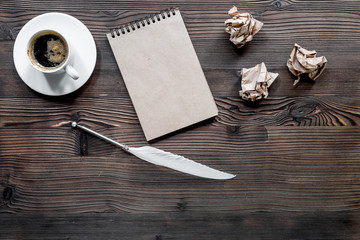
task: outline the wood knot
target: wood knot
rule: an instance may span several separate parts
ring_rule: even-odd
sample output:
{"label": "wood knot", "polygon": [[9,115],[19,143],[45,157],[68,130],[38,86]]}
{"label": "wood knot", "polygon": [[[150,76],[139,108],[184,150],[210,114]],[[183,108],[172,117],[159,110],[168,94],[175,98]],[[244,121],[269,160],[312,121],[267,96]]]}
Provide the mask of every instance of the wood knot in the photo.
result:
{"label": "wood knot", "polygon": [[321,113],[321,108],[319,104],[316,102],[312,100],[308,100],[301,102],[294,105],[290,107],[290,114],[293,118],[294,120],[298,122],[305,118],[319,113],[320,111]]}
{"label": "wood knot", "polygon": [[281,1],[275,1],[273,4],[274,7],[278,9],[281,9],[282,7]]}
{"label": "wood knot", "polygon": [[274,8],[278,10],[285,10],[283,9],[289,5],[291,4],[287,1],[283,0],[276,0],[272,2],[271,5]]}
{"label": "wood knot", "polygon": [[188,202],[186,201],[183,200],[185,199],[181,199],[180,202],[177,203],[177,208],[180,212],[184,212],[186,209]]}
{"label": "wood knot", "polygon": [[13,198],[14,194],[14,187],[10,186],[8,186],[4,188],[2,196],[4,201],[4,202],[8,202]]}
{"label": "wood knot", "polygon": [[230,134],[238,134],[239,132],[240,127],[238,126],[227,126],[226,129],[227,133]]}
{"label": "wood knot", "polygon": [[71,117],[71,122],[78,122],[80,117],[80,116],[79,112],[75,112],[77,113],[73,113]]}

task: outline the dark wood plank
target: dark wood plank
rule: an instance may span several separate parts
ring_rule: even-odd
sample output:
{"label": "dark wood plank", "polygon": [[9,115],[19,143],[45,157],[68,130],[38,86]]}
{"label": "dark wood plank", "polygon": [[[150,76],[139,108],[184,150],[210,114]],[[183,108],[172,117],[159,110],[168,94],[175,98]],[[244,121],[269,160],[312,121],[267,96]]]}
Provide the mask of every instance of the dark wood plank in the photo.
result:
{"label": "dark wood plank", "polygon": [[[33,214],[5,215],[0,220],[1,225],[0,234],[9,240],[16,239],[131,239],[152,239],[156,240],[181,239],[222,239],[226,240],[251,239],[350,239],[354,240],[359,239],[359,212],[341,212],[335,213],[318,211],[313,213],[286,213],[282,212],[236,213],[216,214],[205,212],[194,213],[184,212],[177,213],[121,214],[113,213],[91,214],[82,215],[76,214],[66,215],[62,214],[52,215]],[[85,228],[87,234],[83,233]]]}
{"label": "dark wood plank", "polygon": [[[270,98],[257,103],[249,103],[237,97],[215,97],[219,111],[219,115],[212,123],[225,128],[234,127],[240,128],[246,126],[354,126],[360,124],[360,98],[351,96],[344,97],[338,96],[300,96],[296,97],[288,97]],[[30,102],[28,98],[0,98],[0,105],[3,109],[0,113],[0,126],[7,128],[37,128],[50,128],[69,127],[69,122],[73,120],[80,120],[89,124],[94,128],[98,128],[102,126],[109,128],[132,128],[139,132],[139,122],[129,97],[104,97],[99,98],[95,97],[91,98],[32,98]]]}
{"label": "dark wood plank", "polygon": [[[274,96],[291,95],[307,94],[351,94],[355,95],[359,94],[360,84],[356,77],[359,73],[358,64],[359,60],[357,55],[351,53],[357,48],[360,35],[355,33],[359,30],[359,17],[356,12],[347,11],[343,12],[337,10],[331,11],[324,11],[320,15],[316,12],[302,10],[295,14],[291,11],[276,11],[259,16],[266,26],[256,36],[254,40],[239,51],[228,41],[228,34],[224,32],[224,21],[227,17],[226,11],[222,14],[213,10],[205,14],[191,10],[184,11],[184,16],[189,32],[211,88],[215,95],[228,96],[234,96],[240,88],[239,79],[237,71],[244,67],[250,67],[262,61],[266,63],[269,70],[281,73],[272,88],[270,94]],[[109,29],[144,15],[145,11],[135,10],[120,12],[68,12],[81,20],[89,27],[95,38],[98,50],[98,56],[96,69],[88,84],[79,91],[82,95],[91,96],[126,94],[126,90],[116,63],[105,36]],[[27,96],[32,93],[22,82],[15,71],[12,56],[12,49],[15,37],[21,28],[27,21],[44,11],[10,11],[0,12],[1,20],[2,18],[0,40],[0,61],[4,70],[0,80],[2,96]],[[325,55],[329,61],[326,71],[314,84],[310,82],[303,83],[297,88],[292,88],[293,77],[286,68],[285,64],[294,42],[297,42],[309,49],[316,49],[320,55]],[[317,25],[310,28],[302,28],[303,22],[297,20],[302,17],[308,13],[309,22],[316,22]],[[348,84],[341,84],[344,80]],[[211,21],[206,21],[210,17]]]}
{"label": "dark wood plank", "polygon": [[[0,208],[0,212],[36,212],[40,207],[44,213],[103,211],[111,209],[130,212],[151,212],[172,211],[181,199],[189,199],[188,207],[196,212],[206,208],[216,211],[267,211],[271,210],[304,211],[347,211],[359,209],[360,173],[359,137],[360,131],[358,127],[325,127],[321,128],[303,127],[296,129],[289,127],[274,127],[227,133],[219,127],[205,127],[183,134],[177,135],[152,145],[160,148],[183,155],[201,163],[239,175],[232,181],[213,181],[189,176],[146,163],[92,136],[81,137],[76,130],[72,133],[68,130],[31,131],[10,129],[16,137],[12,137],[6,130],[1,130],[0,136],[8,136],[10,144],[2,138],[0,164],[3,193],[7,187],[13,188],[14,195]],[[131,145],[138,146],[140,138],[125,131],[111,134],[105,129],[99,131],[118,140],[136,140]]]}
{"label": "dark wood plank", "polygon": [[[315,49],[322,55],[326,55],[329,59],[330,68],[334,66],[340,66],[356,68],[355,60],[357,56],[347,54],[358,45],[354,41],[359,40],[360,35],[355,33],[359,31],[359,17],[357,13],[332,11],[324,12],[320,15],[315,11],[308,12],[303,10],[296,14],[286,11],[276,12],[260,17],[265,24],[263,28],[256,36],[252,42],[242,49],[238,50],[229,42],[228,35],[224,30],[224,22],[228,17],[226,11],[221,15],[218,11],[208,12],[201,14],[196,11],[184,11],[184,17],[187,28],[204,67],[214,62],[221,65],[210,65],[225,68],[232,68],[236,65],[248,63],[252,65],[261,59],[273,67],[286,64],[287,59],[291,51],[292,45],[297,42],[307,48]],[[101,54],[112,55],[105,36],[109,30],[128,22],[133,21],[147,14],[135,11],[132,15],[120,12],[115,15],[105,12],[68,12],[86,24],[94,36],[98,47],[102,49]],[[12,50],[12,42],[23,25],[32,18],[45,12],[25,12],[17,13],[5,12],[1,13],[3,21],[2,26],[2,38],[0,38],[5,50]],[[1,59],[3,63],[12,65],[12,59]],[[101,61],[114,60],[109,57],[103,57]],[[109,65],[101,64],[105,67],[112,68],[116,64]],[[299,20],[309,18],[308,23],[304,23]],[[238,57],[246,55],[246,61]],[[344,58],[343,61],[335,61],[340,57]],[[312,27],[307,24],[316,22]],[[339,45],[339,41],[347,43]],[[304,24],[308,28],[302,28]],[[318,41],[313,41],[314,37]],[[6,46],[10,44],[10,49]],[[210,15],[211,21],[208,21]]]}
{"label": "dark wood plank", "polygon": [[[213,154],[219,156],[225,155],[240,154],[247,156],[259,154],[264,155],[271,153],[297,154],[301,154],[305,151],[309,154],[315,154],[314,158],[320,154],[336,154],[337,151],[342,154],[349,153],[355,154],[359,146],[357,137],[360,130],[356,127],[301,127],[297,128],[291,127],[264,127],[226,128],[219,126],[203,126],[195,129],[171,136],[164,141],[155,142],[151,145],[163,148],[170,151],[175,151],[180,154],[190,154],[208,156],[208,154]],[[0,129],[1,150],[3,155],[17,155],[25,153],[31,154],[42,153],[46,156],[46,154],[72,156],[78,153],[76,150],[82,140],[80,130],[78,133],[70,128],[70,122],[61,128],[45,129]],[[147,144],[141,132],[130,128],[110,128],[104,127],[96,130],[120,142],[135,146],[139,146]],[[105,144],[100,140],[89,135],[84,143],[91,153],[99,156],[120,151],[114,147]],[[273,137],[272,141],[268,141],[270,137]],[[340,144],[341,148],[336,144]]]}
{"label": "dark wood plank", "polygon": [[239,174],[233,181],[218,181],[202,179],[152,165],[123,153],[110,153],[106,156],[60,157],[20,156],[1,156],[1,202],[0,213],[36,213],[40,210],[45,214],[61,212],[66,213],[76,213],[114,211],[129,212],[165,212],[178,211],[177,206],[183,202],[189,211],[209,211],[213,212],[234,211],[354,211],[359,209],[360,205],[358,192],[360,184],[359,172],[360,168],[359,155],[353,150],[334,152],[329,148],[335,144],[328,144],[330,147],[317,149],[318,156],[315,149],[307,153],[274,153],[265,149],[264,152],[256,151],[256,156],[238,153],[217,155],[211,154],[204,156],[185,154],[198,162],[226,171]]}
{"label": "dark wood plank", "polygon": [[[356,176],[352,177],[349,171],[345,168],[341,171],[326,171],[325,167],[312,176],[310,172],[295,175],[292,178],[284,173],[281,177],[276,175],[283,169],[275,171],[262,178],[256,176],[256,171],[248,172],[247,177],[242,177],[231,183],[222,183],[197,180],[192,177],[188,177],[149,168],[140,164],[130,164],[119,157],[117,161],[121,160],[121,164],[116,164],[114,159],[88,159],[91,161],[74,162],[73,166],[64,168],[63,172],[57,171],[55,167],[64,167],[54,158],[54,164],[45,161],[46,170],[41,170],[40,162],[18,159],[18,168],[24,160],[33,165],[24,173],[22,178],[16,179],[10,175],[8,184],[3,186],[13,188],[14,196],[1,208],[2,212],[36,212],[40,206],[45,213],[61,211],[72,212],[106,211],[108,210],[134,212],[149,212],[176,211],[176,204],[183,199],[188,199],[187,207],[193,211],[197,211],[208,208],[215,211],[286,210],[310,211],[319,209],[324,210],[354,210],[358,208],[356,193]],[[340,173],[347,171],[343,179],[338,182],[334,181],[326,182]],[[153,173],[153,176],[139,173],[140,167],[145,172]],[[65,164],[74,159],[62,159]],[[210,189],[213,193],[204,195]],[[84,170],[74,170],[77,166]],[[224,202],[224,205],[218,205],[217,202]],[[205,201],[205,196],[212,197]],[[297,165],[296,170],[302,170]],[[268,189],[263,188],[263,183]],[[347,168],[351,169],[351,163]],[[72,170],[70,173],[64,170]],[[356,168],[353,173],[360,169]],[[265,183],[270,181],[274,184]],[[158,194],[160,190],[163,194]]]}
{"label": "dark wood plank", "polygon": [[[358,40],[359,36],[353,32],[359,30],[359,26],[357,22],[359,19],[356,10],[350,11],[341,11],[341,9],[334,9],[330,11],[320,11],[313,9],[299,9],[295,12],[287,10],[279,11],[269,11],[260,13],[252,12],[255,17],[265,23],[261,31],[256,35],[256,39],[262,42],[275,39],[281,42],[272,47],[281,47],[286,39],[309,40],[317,36],[321,41],[327,40],[330,43],[340,38],[345,41]],[[227,11],[231,8],[232,4],[227,5],[230,7],[210,11],[198,10],[194,7],[194,3],[188,5],[193,8],[189,10],[181,8],[183,17],[188,30],[193,39],[206,43],[210,40],[221,39],[229,34],[224,32],[224,21],[229,18]],[[87,25],[96,39],[101,38],[104,33],[125,23],[131,22],[147,15],[159,12],[163,8],[157,8],[157,10],[111,11],[71,11],[65,10],[65,12],[76,17]],[[35,10],[30,12],[25,10],[21,11],[5,11],[1,13],[3,20],[0,38],[2,40],[9,40],[14,39],[21,28],[25,23],[34,17],[49,11],[43,11]],[[59,7],[53,10],[62,11]],[[270,39],[268,35],[273,35]],[[207,36],[204,40],[204,35]]]}
{"label": "dark wood plank", "polygon": [[[293,87],[294,78],[285,66],[280,69],[274,69],[268,68],[269,71],[277,72],[280,74],[269,90],[269,97],[294,97],[314,95],[334,95],[350,97],[355,97],[359,95],[360,89],[358,78],[356,78],[360,73],[360,69],[346,69],[340,68],[330,69],[326,69],[316,82],[310,80],[301,82],[298,87]],[[102,97],[123,98],[129,98],[128,92],[118,69],[114,67],[112,70],[103,70],[96,68],[92,76],[85,85],[73,94],[64,98],[68,99],[74,99],[80,97],[99,97],[100,101]],[[212,92],[215,97],[238,97],[241,89],[240,79],[238,71],[241,68],[227,69],[203,69]],[[14,69],[4,69],[0,78],[1,87],[0,92],[1,96],[6,98],[13,97],[24,97],[50,99],[33,91],[24,84]],[[53,101],[63,101],[64,97],[52,98]],[[347,82],[345,85],[343,81]]]}

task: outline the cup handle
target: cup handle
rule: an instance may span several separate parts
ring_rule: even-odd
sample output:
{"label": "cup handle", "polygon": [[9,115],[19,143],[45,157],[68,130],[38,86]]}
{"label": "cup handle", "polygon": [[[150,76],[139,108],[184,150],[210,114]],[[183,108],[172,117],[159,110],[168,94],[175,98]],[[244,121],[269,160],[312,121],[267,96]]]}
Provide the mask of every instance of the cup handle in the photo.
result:
{"label": "cup handle", "polygon": [[68,75],[75,80],[77,80],[79,77],[79,75],[77,71],[70,65],[66,65],[65,70]]}

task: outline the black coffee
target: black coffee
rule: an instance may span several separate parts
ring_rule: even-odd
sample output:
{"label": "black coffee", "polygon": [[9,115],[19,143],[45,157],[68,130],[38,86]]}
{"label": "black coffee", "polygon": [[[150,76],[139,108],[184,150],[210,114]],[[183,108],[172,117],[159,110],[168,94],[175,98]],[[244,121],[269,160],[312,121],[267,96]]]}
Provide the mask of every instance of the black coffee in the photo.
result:
{"label": "black coffee", "polygon": [[34,42],[33,45],[33,55],[35,59],[38,63],[44,67],[49,68],[56,67],[60,65],[66,60],[67,56],[67,46],[63,39],[55,34],[50,33],[39,36]]}

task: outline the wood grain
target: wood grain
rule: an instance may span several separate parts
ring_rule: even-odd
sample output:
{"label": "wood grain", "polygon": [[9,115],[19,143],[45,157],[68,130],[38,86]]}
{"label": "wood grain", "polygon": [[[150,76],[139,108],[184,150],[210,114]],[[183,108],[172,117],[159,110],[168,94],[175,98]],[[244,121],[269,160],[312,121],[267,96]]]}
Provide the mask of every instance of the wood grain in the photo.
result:
{"label": "wood grain", "polygon": [[[303,81],[298,87],[294,88],[293,83],[295,79],[287,69],[274,69],[268,68],[269,71],[279,72],[279,76],[269,89],[269,93],[270,97],[286,97],[313,96],[334,95],[338,97],[347,97],[356,99],[360,92],[359,82],[357,77],[360,73],[359,69],[326,69],[316,82],[310,81]],[[130,98],[120,73],[117,67],[112,70],[106,70],[96,69],[91,77],[85,85],[73,94],[65,97],[69,101],[80,96],[85,97],[114,98],[118,97],[125,98]],[[241,89],[240,79],[238,71],[240,68],[232,69],[203,69],[214,97],[238,97]],[[37,93],[33,91],[24,84],[14,69],[10,70],[4,70],[0,80],[1,84],[0,93],[5,98],[17,97],[30,97],[36,99],[38,98],[50,100],[53,102],[64,102],[64,97],[56,98],[50,98]],[[345,85],[340,79],[344,79],[344,76],[349,76]]]}
{"label": "wood grain", "polygon": [[[195,11],[183,11],[184,19],[195,48],[204,67],[218,67],[229,69],[236,67],[248,67],[257,64],[260,58],[271,67],[279,67],[285,65],[293,44],[297,42],[306,48],[316,49],[320,55],[326,55],[329,61],[329,67],[357,68],[356,60],[360,60],[357,55],[349,54],[358,44],[360,35],[353,33],[360,31],[358,23],[360,19],[356,12],[322,12],[320,16],[317,11],[301,11],[297,13],[282,11],[262,16],[258,19],[265,22],[263,29],[259,32],[251,43],[239,50],[232,46],[224,29],[224,21],[228,18],[227,14],[221,14],[217,11],[202,13]],[[110,14],[106,12],[92,12],[78,13],[68,12],[81,20],[87,25],[94,36],[98,48],[102,49],[100,61],[107,61],[111,60],[112,64],[104,63],[103,67],[113,69],[116,65],[105,35],[110,30],[123,24],[137,19],[146,15],[146,12],[135,12],[131,15],[121,12]],[[41,11],[28,13],[24,11],[17,14],[4,12],[0,15],[3,20],[2,42],[4,50],[12,50],[12,41],[24,24],[32,18],[45,12]],[[0,62],[12,66],[12,59],[5,59]],[[208,13],[213,17],[208,22]],[[346,44],[339,44],[340,38]],[[343,57],[342,61],[337,61],[338,57]],[[304,23],[303,19],[310,19]]]}
{"label": "wood grain", "polygon": [[[47,2],[35,0],[0,1],[0,239],[256,239],[360,239],[360,83],[359,79],[360,1],[245,0],[240,2],[211,0],[201,1],[123,1],[103,0],[79,1],[57,0]],[[219,110],[219,116],[152,142],[147,143],[105,35],[112,28],[173,6],[179,7]],[[23,25],[38,14],[55,11],[67,13],[79,19],[89,28],[95,39],[98,53],[95,71],[87,83],[76,92],[62,97],[47,97],[32,91],[22,82],[15,69],[12,56],[14,42]],[[146,163],[101,140],[70,126],[71,121],[77,121],[118,141],[134,146],[150,145],[185,156],[196,161],[238,175],[229,182],[202,179]],[[291,87],[295,78],[289,72],[285,64],[295,42],[310,50],[317,50],[318,55],[327,57],[328,65],[316,82],[305,81],[295,88]],[[278,72],[279,76],[269,90],[269,98],[255,103],[246,102],[239,98],[240,82],[239,69],[253,66],[264,61],[269,71]],[[238,50],[229,41],[224,29],[224,22],[228,17],[227,12],[233,4],[265,23],[261,31],[243,48]]]}
{"label": "wood grain", "polygon": [[[265,22],[264,27],[256,36],[253,41],[238,51],[228,40],[228,35],[224,30],[224,21],[227,17],[226,11],[212,10],[205,13],[191,9],[183,11],[185,22],[202,66],[211,88],[215,95],[226,96],[235,96],[241,88],[237,71],[243,68],[251,67],[262,61],[266,63],[268,69],[280,73],[279,77],[272,87],[270,94],[274,96],[312,94],[325,94],[358,95],[360,87],[358,79],[359,71],[358,64],[360,60],[358,54],[352,54],[359,44],[359,32],[359,17],[356,11],[342,10],[338,7],[337,11],[324,11],[320,14],[314,10],[302,9],[295,13],[286,9],[262,13],[256,17]],[[76,11],[66,12],[82,20],[93,34],[97,45],[98,54],[96,70],[84,88],[79,91],[82,95],[93,96],[116,96],[120,94],[127,94],[121,75],[107,41],[105,35],[110,29],[143,16],[150,11],[138,10],[131,11],[96,11],[82,12]],[[15,71],[12,56],[12,49],[15,38],[23,25],[32,18],[45,12],[39,10],[30,12],[25,10],[13,11],[8,10],[0,12],[0,16],[2,20],[0,33],[0,61],[4,70],[0,80],[2,96],[27,96],[32,93],[22,82]],[[320,55],[325,55],[329,62],[326,70],[316,82],[305,82],[297,88],[292,87],[294,78],[287,69],[285,64],[295,41],[308,49],[316,49]],[[341,79],[346,79],[347,84],[342,84]],[[308,22],[316,24],[309,26]],[[300,21],[305,18],[307,22]],[[209,13],[212,17],[208,20]]]}
{"label": "wood grain", "polygon": [[[44,211],[54,213],[59,210],[69,212],[107,211],[110,207],[113,211],[146,212],[177,211],[175,207],[179,199],[192,199],[188,206],[193,211],[208,209],[215,211],[263,211],[286,210],[290,211],[329,210],[336,211],[359,209],[358,193],[360,184],[359,179],[359,129],[355,127],[317,128],[268,127],[267,129],[249,129],[245,131],[223,133],[220,127],[203,127],[184,134],[174,136],[166,141],[159,142],[153,145],[160,148],[187,156],[201,163],[239,175],[235,180],[223,182],[199,179],[164,169],[145,163],[98,139],[87,135],[85,142],[86,153],[80,159],[81,150],[71,149],[75,144],[78,148],[83,148],[80,136],[67,130],[52,130],[52,136],[43,131],[31,131],[31,135],[26,131],[12,130],[19,140],[12,138],[10,146],[1,144],[1,177],[6,183],[4,187],[11,186],[15,193],[12,199],[0,209],[4,212],[37,212],[40,206]],[[112,135],[113,139],[140,139],[144,137],[121,133]],[[11,136],[6,131],[2,131],[0,136]],[[104,134],[109,136],[108,130],[99,130]],[[45,157],[37,156],[35,151],[41,152]],[[211,197],[204,202],[204,196]],[[138,145],[137,140],[131,145]],[[187,148],[183,147],[186,140]],[[64,146],[59,150],[58,145]]]}
{"label": "wood grain", "polygon": [[[39,211],[50,213],[62,212],[71,213],[115,211],[134,212],[165,212],[178,211],[177,206],[181,201],[186,201],[186,210],[191,211],[313,211],[319,210],[348,211],[359,209],[358,193],[360,189],[360,176],[359,155],[356,149],[360,142],[342,143],[347,146],[342,150],[332,150],[339,142],[329,140],[315,149],[305,146],[297,151],[292,151],[295,137],[278,137],[279,131],[272,130],[265,146],[252,146],[254,150],[249,155],[244,147],[230,153],[224,151],[225,145],[217,150],[224,154],[215,154],[210,150],[208,154],[191,154],[188,149],[181,152],[187,156],[201,163],[239,175],[234,180],[225,182],[200,179],[149,164],[120,151],[106,151],[107,156],[89,151],[89,155],[80,157],[74,156],[57,156],[54,150],[54,157],[38,157],[33,154],[1,157],[1,191],[9,187],[14,191],[11,197],[3,201],[0,212],[21,213],[35,213]],[[311,138],[311,134],[304,133],[298,142],[305,142],[307,138]],[[323,135],[322,139],[327,139],[331,135],[318,131],[317,135]],[[91,144],[94,149],[96,145],[106,149],[103,142]],[[168,150],[177,151],[175,146],[162,146]],[[270,150],[278,147],[278,151]],[[313,145],[320,145],[317,141]]]}
{"label": "wood grain", "polygon": [[[299,239],[299,236],[306,239],[358,239],[359,217],[359,212],[343,212],[335,215],[331,213],[322,212],[306,213],[272,213],[266,212],[250,213],[237,213],[215,214],[205,212],[201,213],[191,213],[181,212],[179,213],[156,213],[144,215],[138,214],[119,214],[113,213],[91,214],[79,214],[34,215],[19,214],[19,218],[12,215],[3,215],[4,223],[0,230],[0,234],[5,236],[9,239],[27,238],[32,239],[104,239],[148,239],[156,240],[163,239],[235,239]],[[84,235],[84,226],[86,226],[88,235]]]}
{"label": "wood grain", "polygon": [[[270,98],[257,103],[249,103],[237,97],[217,97],[215,98],[219,111],[219,115],[212,123],[223,127],[262,126],[354,126],[360,124],[360,100],[358,97],[322,96],[299,96],[294,97]],[[78,99],[68,98],[52,98],[46,99],[38,98],[34,98],[30,101],[25,98],[0,98],[0,105],[3,106],[0,115],[0,126],[10,128],[48,128],[69,127],[69,122],[73,120],[79,120],[87,122],[92,122],[91,126],[95,128],[103,126],[110,128],[114,127],[139,129],[139,122],[129,97],[119,97],[87,98],[83,97]]]}

